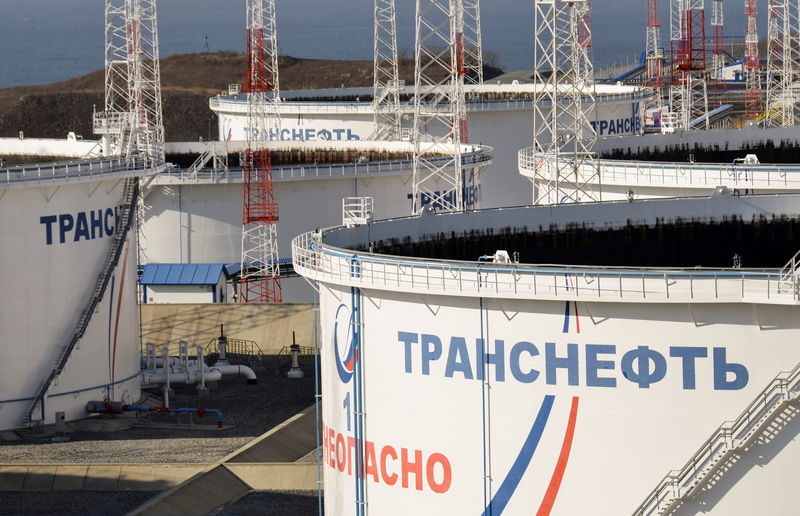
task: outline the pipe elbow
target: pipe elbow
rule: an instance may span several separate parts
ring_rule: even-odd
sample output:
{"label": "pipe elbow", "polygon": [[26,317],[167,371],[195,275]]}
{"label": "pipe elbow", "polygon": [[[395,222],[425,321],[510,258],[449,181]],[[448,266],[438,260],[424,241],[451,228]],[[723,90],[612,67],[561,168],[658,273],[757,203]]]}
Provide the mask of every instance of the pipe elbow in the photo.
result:
{"label": "pipe elbow", "polygon": [[248,384],[257,384],[257,377],[253,370],[250,367],[242,365],[217,365],[211,370],[217,370],[223,375],[243,375],[247,380]]}

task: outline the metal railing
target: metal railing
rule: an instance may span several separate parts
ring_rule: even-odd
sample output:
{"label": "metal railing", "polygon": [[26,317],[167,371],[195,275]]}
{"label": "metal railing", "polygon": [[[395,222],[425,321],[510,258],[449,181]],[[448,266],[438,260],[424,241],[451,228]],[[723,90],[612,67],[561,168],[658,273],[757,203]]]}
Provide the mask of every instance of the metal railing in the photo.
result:
{"label": "metal railing", "polygon": [[[280,102],[279,109],[283,112],[336,113],[352,113],[371,114],[373,110],[371,101],[326,101],[314,102],[313,97],[308,100],[291,100]],[[483,112],[498,111],[528,110],[533,108],[534,91],[521,91],[519,95],[529,95],[531,98],[501,99],[488,99],[483,97],[481,93],[468,93],[465,104],[467,111]],[[246,113],[247,109],[246,99],[220,95],[209,99],[209,106],[212,110],[230,112]],[[653,94],[645,89],[628,93],[609,93],[597,92],[596,97],[600,103],[605,104],[630,102],[648,99]],[[402,102],[399,107],[402,112],[412,112],[413,102]],[[336,94],[336,89],[329,92],[321,91],[318,97],[326,97]]]}
{"label": "metal railing", "polygon": [[134,118],[134,114],[129,112],[95,112],[93,115],[93,133],[98,134],[122,133],[123,129],[130,126],[131,122]]}
{"label": "metal railing", "polygon": [[32,164],[4,169],[0,169],[0,189],[26,187],[32,184],[62,184],[80,179],[101,179],[118,176],[127,177],[131,171],[149,169],[163,166],[163,146],[154,145],[152,149],[134,155],[129,159],[119,156],[102,159],[84,160],[38,164]]}
{"label": "metal railing", "polygon": [[[408,159],[391,161],[377,161],[362,163],[315,164],[272,167],[272,178],[273,182],[325,179],[335,179],[365,176],[374,176],[404,174],[410,173],[414,162]],[[204,169],[196,171],[189,169],[174,169],[165,171],[154,180],[153,184],[194,183],[239,183],[243,181],[243,168],[230,168],[226,169]],[[493,149],[484,147],[476,147],[474,152],[462,154],[462,166],[489,164],[493,159]],[[443,157],[432,160],[446,162],[451,158]]]}
{"label": "metal railing", "polygon": [[798,285],[798,273],[800,273],[800,251],[798,251],[787,263],[780,272],[780,280],[783,288],[793,293],[797,296],[800,285]]}
{"label": "metal railing", "polygon": [[[696,188],[713,188],[717,186],[728,186],[736,188],[790,190],[800,190],[800,166],[796,166],[688,163],[679,163],[603,160],[598,160],[601,182],[605,185]],[[552,159],[533,152],[533,147],[518,151],[518,163],[520,174],[527,177],[533,177],[537,173],[546,180],[550,179],[555,180],[555,167]],[[579,170],[579,176],[588,178],[597,172],[593,170]]]}
{"label": "metal railing", "polygon": [[346,197],[342,199],[343,226],[352,227],[369,223],[372,219],[374,202],[372,197]]}
{"label": "metal railing", "polygon": [[[241,357],[253,360],[262,360],[264,353],[255,341],[242,339],[226,338],[225,350],[228,357]],[[219,338],[212,338],[204,349],[206,356],[216,353],[220,353]]]}
{"label": "metal railing", "polygon": [[[357,252],[324,245],[319,232],[300,234],[292,242],[292,255],[294,270],[307,278],[350,286],[416,293],[442,294],[458,296],[555,300],[575,300],[591,302],[680,303],[754,303],[798,305],[798,292],[781,288],[781,272],[776,270],[728,269],[662,269],[549,265],[498,264],[400,257]],[[351,275],[354,266],[361,272],[356,276]]]}
{"label": "metal railing", "polygon": [[675,502],[691,494],[707,477],[723,459],[733,452],[747,445],[764,423],[771,420],[787,402],[800,397],[800,363],[790,372],[782,372],[751,402],[735,421],[725,421],[697,451],[681,470],[669,472],[634,512],[634,516],[646,516],[666,514],[670,512]]}
{"label": "metal railing", "polygon": [[4,184],[11,185],[19,183],[42,182],[54,182],[81,177],[103,175],[119,171],[126,171],[130,168],[122,157],[113,157],[105,159],[85,161],[58,162],[42,164],[33,164],[10,168],[0,170],[0,187]]}

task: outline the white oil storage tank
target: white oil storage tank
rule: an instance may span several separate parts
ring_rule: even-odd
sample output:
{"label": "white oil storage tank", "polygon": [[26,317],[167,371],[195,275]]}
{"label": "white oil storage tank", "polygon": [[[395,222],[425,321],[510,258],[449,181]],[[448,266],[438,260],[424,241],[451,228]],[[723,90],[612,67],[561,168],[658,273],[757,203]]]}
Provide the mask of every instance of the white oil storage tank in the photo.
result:
{"label": "white oil storage tank", "polygon": [[157,171],[128,164],[121,157],[99,160],[29,166],[0,170],[0,288],[4,292],[0,317],[0,429],[10,429],[38,423],[53,423],[56,412],[64,412],[67,420],[84,417],[86,401],[101,399],[134,402],[140,397],[138,317],[136,302],[137,258],[136,230],[131,228],[134,219],[139,177]]}
{"label": "white oil storage tank", "polygon": [[[740,197],[719,193],[711,197],[492,209],[466,214],[432,214],[301,234],[293,242],[294,269],[318,286],[320,322],[321,417],[320,464],[324,474],[325,514],[354,514],[368,505],[370,514],[541,514],[564,515],[635,514],[712,515],[791,514],[796,511],[794,472],[800,456],[796,400],[800,399],[800,324],[798,320],[798,240],[785,228],[800,228],[800,194]],[[750,268],[731,263],[727,247],[719,262],[698,253],[684,261],[655,266],[674,244],[696,238],[724,232],[726,241],[693,247],[714,252],[734,237]],[[763,269],[756,258],[765,246],[753,241],[774,231],[786,240],[771,247],[764,258],[776,267]],[[555,266],[546,251],[575,241],[573,257]],[[616,234],[635,243],[617,246],[605,255]],[[626,260],[642,250],[644,258],[632,264]],[[601,255],[616,257],[580,266]],[[517,249],[529,263],[516,260]]]}

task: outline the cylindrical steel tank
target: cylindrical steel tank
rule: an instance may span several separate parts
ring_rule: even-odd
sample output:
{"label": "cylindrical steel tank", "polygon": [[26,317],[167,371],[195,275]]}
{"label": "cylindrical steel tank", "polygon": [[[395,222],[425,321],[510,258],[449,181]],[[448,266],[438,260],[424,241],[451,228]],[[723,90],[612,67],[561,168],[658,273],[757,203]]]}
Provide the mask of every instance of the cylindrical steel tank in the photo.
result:
{"label": "cylindrical steel tank", "polygon": [[[54,368],[76,329],[80,315],[91,300],[110,250],[125,183],[119,176],[106,179],[100,173],[95,180],[59,178],[51,183],[35,180],[36,172],[3,171],[0,187],[0,287],[3,294],[0,311],[0,429],[16,428],[23,424],[33,397]],[[130,230],[123,244],[122,251],[100,301],[93,310],[86,330],[75,346],[62,372],[52,382],[45,397],[44,423],[53,423],[56,412],[64,412],[67,420],[84,417],[86,401],[100,398],[134,403],[140,396],[138,320],[136,301],[136,230]],[[14,178],[26,175],[34,180],[14,182]]]}
{"label": "cylindrical steel tank", "polygon": [[337,229],[300,235],[293,243],[294,270],[319,284],[322,405],[321,439],[326,515],[358,514],[365,505],[371,514],[660,514],[669,507],[676,514],[746,515],[763,509],[772,514],[790,514],[793,501],[794,464],[800,459],[796,401],[800,396],[800,349],[798,345],[798,270],[674,269],[526,265],[508,261],[508,254],[461,262],[360,252],[369,239],[406,238],[419,243],[441,232],[548,226],[565,227],[573,220],[589,221],[596,227],[625,225],[626,218],[654,223],[660,217],[712,221],[725,217],[750,218],[754,215],[800,217],[800,195],[740,198],[733,197],[493,210],[378,222],[369,228]]}

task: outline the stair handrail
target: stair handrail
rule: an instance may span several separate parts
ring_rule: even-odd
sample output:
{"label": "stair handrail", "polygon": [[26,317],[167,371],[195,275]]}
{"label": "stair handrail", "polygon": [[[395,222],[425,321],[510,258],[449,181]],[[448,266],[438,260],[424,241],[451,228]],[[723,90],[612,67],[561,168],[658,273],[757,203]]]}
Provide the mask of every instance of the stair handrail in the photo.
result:
{"label": "stair handrail", "polygon": [[203,153],[199,155],[189,168],[187,169],[186,174],[189,178],[196,179],[198,171],[200,170],[210,161],[216,156],[216,152],[213,145],[207,148]]}
{"label": "stair handrail", "polygon": [[[650,515],[665,502],[667,508],[676,500],[687,495],[702,482],[705,477],[726,453],[739,447],[737,443],[744,443],[761,423],[763,418],[769,415],[800,386],[800,363],[789,372],[781,372],[766,386],[734,421],[724,421],[693,455],[682,469],[670,471],[649,494],[644,501],[634,512],[634,516]],[[687,492],[682,494],[680,492],[686,484],[690,486]],[[717,444],[726,445],[719,454]],[[762,414],[762,417],[751,417],[755,414]],[[671,488],[673,496],[667,494]]]}
{"label": "stair handrail", "polygon": [[26,411],[22,426],[26,426],[32,422],[33,413],[37,405],[41,406],[41,419],[45,420],[45,407],[44,398],[53,381],[63,370],[71,354],[77,343],[84,334],[94,311],[104,295],[112,273],[118,262],[123,248],[123,243],[129,231],[138,193],[139,179],[135,177],[126,179],[123,194],[123,204],[120,216],[116,222],[114,236],[104,266],[88,304],[79,317],[76,327],[67,343],[62,349],[56,364],[42,383],[33,398]]}
{"label": "stair handrail", "polygon": [[781,270],[779,275],[781,284],[791,282],[793,295],[797,300],[798,296],[798,270],[800,267],[800,249],[786,264]]}

